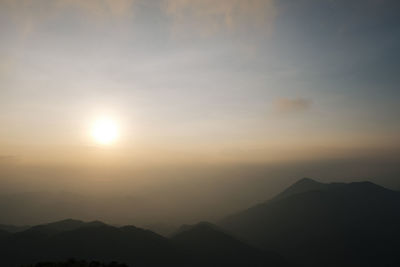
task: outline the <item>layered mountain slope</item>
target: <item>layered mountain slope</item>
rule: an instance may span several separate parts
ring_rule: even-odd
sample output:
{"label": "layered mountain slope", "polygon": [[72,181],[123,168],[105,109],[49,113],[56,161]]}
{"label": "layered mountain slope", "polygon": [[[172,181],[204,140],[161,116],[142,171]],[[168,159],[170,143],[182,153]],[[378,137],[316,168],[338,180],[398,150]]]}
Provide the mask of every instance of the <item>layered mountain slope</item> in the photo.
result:
{"label": "layered mountain slope", "polygon": [[10,235],[10,233],[6,231],[2,230],[0,230],[0,238],[5,237],[9,235]]}
{"label": "layered mountain slope", "polygon": [[272,262],[274,266],[283,266],[284,262],[277,255],[270,253],[265,253],[241,242],[212,226],[208,224],[200,224],[180,232],[170,239],[161,236],[153,232],[132,226],[115,227],[99,222],[93,222],[87,223],[75,220],[65,220],[59,222],[36,226],[19,233],[7,233],[3,236],[0,235],[0,255],[2,266],[13,267],[37,262],[54,261],[60,261],[72,258],[107,262],[116,261],[126,263],[133,266],[265,266]]}
{"label": "layered mountain slope", "polygon": [[[182,227],[172,238],[173,242],[185,250],[195,265],[191,266],[288,266],[289,264],[276,254],[257,249],[239,240],[224,232],[216,226],[206,222],[203,222],[195,225]],[[212,259],[212,261],[206,260],[208,259]]]}
{"label": "layered mountain slope", "polygon": [[369,182],[324,184],[308,179],[302,179],[274,198],[244,211],[227,217],[218,224],[224,228],[256,246],[275,251],[292,260],[308,266],[380,266],[384,264],[396,266],[399,262],[400,242],[400,192],[389,190]]}
{"label": "layered mountain slope", "polygon": [[25,237],[30,238],[28,237],[40,236],[44,237],[45,236],[51,236],[63,232],[68,231],[72,231],[81,228],[97,226],[102,226],[106,224],[98,221],[88,222],[84,222],[80,220],[66,219],[64,220],[51,223],[33,226],[29,228],[24,231],[20,231],[15,233],[15,237],[23,238]]}
{"label": "layered mountain slope", "polygon": [[8,225],[0,224],[0,229],[1,231],[5,231],[10,233],[14,233],[19,232],[26,230],[30,228],[30,226],[22,226]]}

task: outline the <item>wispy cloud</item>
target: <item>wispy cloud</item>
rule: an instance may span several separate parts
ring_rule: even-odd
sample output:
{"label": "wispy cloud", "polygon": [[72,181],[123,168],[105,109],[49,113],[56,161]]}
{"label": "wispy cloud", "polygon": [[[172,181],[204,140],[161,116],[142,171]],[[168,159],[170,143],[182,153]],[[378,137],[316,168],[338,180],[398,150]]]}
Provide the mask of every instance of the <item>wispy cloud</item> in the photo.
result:
{"label": "wispy cloud", "polygon": [[283,98],[276,100],[274,104],[275,108],[275,110],[281,113],[296,113],[303,112],[309,110],[312,106],[313,103],[311,99],[303,98],[299,97],[301,98]]}
{"label": "wispy cloud", "polygon": [[122,16],[131,13],[133,5],[135,4],[136,0],[84,0],[86,1],[78,0],[56,0],[58,8],[62,8],[69,7],[74,8],[78,8],[79,10],[102,16],[107,15],[118,16]]}
{"label": "wispy cloud", "polygon": [[132,13],[133,6],[137,0],[55,0],[0,0],[0,10],[7,13],[9,16],[19,28],[22,34],[25,35],[34,31],[37,27],[51,19],[56,17],[66,11],[73,11],[78,12],[85,16],[89,16],[94,19],[114,18],[128,15]]}
{"label": "wispy cloud", "polygon": [[236,30],[242,27],[255,27],[260,26],[264,27],[270,24],[273,20],[275,13],[274,0],[217,0],[164,0],[166,12],[173,18],[175,30],[184,30],[188,29],[200,32],[205,34],[214,33],[223,30]]}
{"label": "wispy cloud", "polygon": [[[161,13],[164,13],[171,18],[171,27],[173,32],[187,32],[206,35],[223,31],[229,31],[233,32],[240,29],[245,30],[258,27],[262,28],[266,33],[272,24],[275,14],[275,9],[274,0],[160,0],[154,0],[155,7],[159,7]],[[69,11],[77,12],[92,19],[102,19],[118,18],[133,14],[134,7],[140,8],[148,0],[32,0],[0,0],[0,10],[6,11],[18,25],[23,33],[29,33],[35,30],[36,27],[59,15]]]}
{"label": "wispy cloud", "polygon": [[78,0],[6,0],[1,0],[0,3],[3,8],[6,8],[15,13],[21,13],[25,15],[31,14],[32,15],[43,15],[49,12],[51,13],[67,9],[65,8],[77,9],[77,10],[94,14],[104,14],[121,15],[131,11],[129,10],[136,1],[137,0],[84,0],[86,1]]}

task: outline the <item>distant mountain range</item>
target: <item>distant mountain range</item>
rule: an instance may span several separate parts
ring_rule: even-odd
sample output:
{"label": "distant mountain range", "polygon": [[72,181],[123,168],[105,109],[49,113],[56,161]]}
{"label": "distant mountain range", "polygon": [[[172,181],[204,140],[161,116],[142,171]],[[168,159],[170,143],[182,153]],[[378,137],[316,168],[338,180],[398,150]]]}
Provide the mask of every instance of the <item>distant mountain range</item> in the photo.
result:
{"label": "distant mountain range", "polygon": [[244,243],[221,231],[217,227],[207,223],[202,223],[190,227],[180,232],[168,239],[153,232],[132,226],[115,227],[99,222],[86,222],[68,219],[58,222],[35,226],[24,231],[13,233],[0,232],[0,265],[9,267],[44,261],[60,261],[73,257],[78,259],[95,260],[106,262],[115,261],[127,263],[131,266],[289,266],[289,264],[276,254],[262,251]]}
{"label": "distant mountain range", "polygon": [[279,266],[400,266],[400,192],[390,190],[369,182],[345,183],[320,183],[308,178],[303,178],[270,200],[224,218],[216,224],[204,222],[193,225],[184,225],[167,238],[150,231],[132,226],[115,227],[99,221],[87,222],[70,219],[31,227],[26,229],[9,226],[0,228],[0,266],[10,267],[43,261],[63,261],[71,257],[90,261],[95,260],[105,262],[116,261],[133,266]]}
{"label": "distant mountain range", "polygon": [[400,266],[400,192],[390,190],[369,182],[346,183],[334,183],[328,184],[320,183],[308,178],[303,178],[272,199],[243,211],[227,217],[220,221],[218,225],[253,245],[265,249],[275,251],[290,260],[306,266]]}

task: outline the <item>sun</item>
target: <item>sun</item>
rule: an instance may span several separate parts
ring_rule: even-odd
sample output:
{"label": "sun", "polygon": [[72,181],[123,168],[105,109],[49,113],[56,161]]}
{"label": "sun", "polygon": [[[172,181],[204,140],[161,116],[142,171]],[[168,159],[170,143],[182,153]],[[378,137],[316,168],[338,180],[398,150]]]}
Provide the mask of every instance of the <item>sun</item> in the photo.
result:
{"label": "sun", "polygon": [[95,141],[100,144],[105,145],[109,145],[113,143],[117,140],[118,136],[118,130],[117,123],[113,120],[109,118],[101,118],[97,120],[94,122],[92,130],[92,135]]}

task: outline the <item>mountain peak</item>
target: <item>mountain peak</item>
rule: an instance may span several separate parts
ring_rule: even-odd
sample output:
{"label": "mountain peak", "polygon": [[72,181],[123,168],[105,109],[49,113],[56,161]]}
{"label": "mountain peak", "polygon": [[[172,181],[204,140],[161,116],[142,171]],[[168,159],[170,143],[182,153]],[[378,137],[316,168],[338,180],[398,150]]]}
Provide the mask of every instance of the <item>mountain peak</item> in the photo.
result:
{"label": "mountain peak", "polygon": [[307,183],[316,183],[320,184],[320,183],[312,179],[307,177],[303,177],[303,178],[299,180],[294,184]]}
{"label": "mountain peak", "polygon": [[32,227],[24,231],[19,232],[19,234],[24,235],[44,235],[42,234],[53,235],[62,232],[75,230],[79,228],[88,227],[93,227],[105,225],[105,224],[99,221],[88,222],[80,221],[82,220],[69,219],[66,219],[62,220],[50,223],[38,225]]}
{"label": "mountain peak", "polygon": [[[320,183],[307,177],[296,182],[272,200],[254,206],[241,212],[229,216],[222,220],[218,225],[242,239],[262,248],[276,251],[291,260],[295,260],[301,266],[325,266],[328,262],[333,266],[367,266],[398,265],[398,256],[392,248],[397,245],[400,234],[398,226],[400,222],[400,192],[390,190],[371,182],[358,182],[344,183],[340,182],[330,183]],[[345,251],[351,251],[351,254],[338,255]]]}
{"label": "mountain peak", "polygon": [[84,223],[83,221],[70,218],[69,218],[49,223],[46,224],[48,225],[65,224],[79,224]]}
{"label": "mountain peak", "polygon": [[274,198],[274,200],[279,199],[290,196],[296,194],[325,189],[325,188],[330,185],[327,184],[318,182],[310,178],[305,177],[299,180],[290,186],[285,190],[279,194]]}

